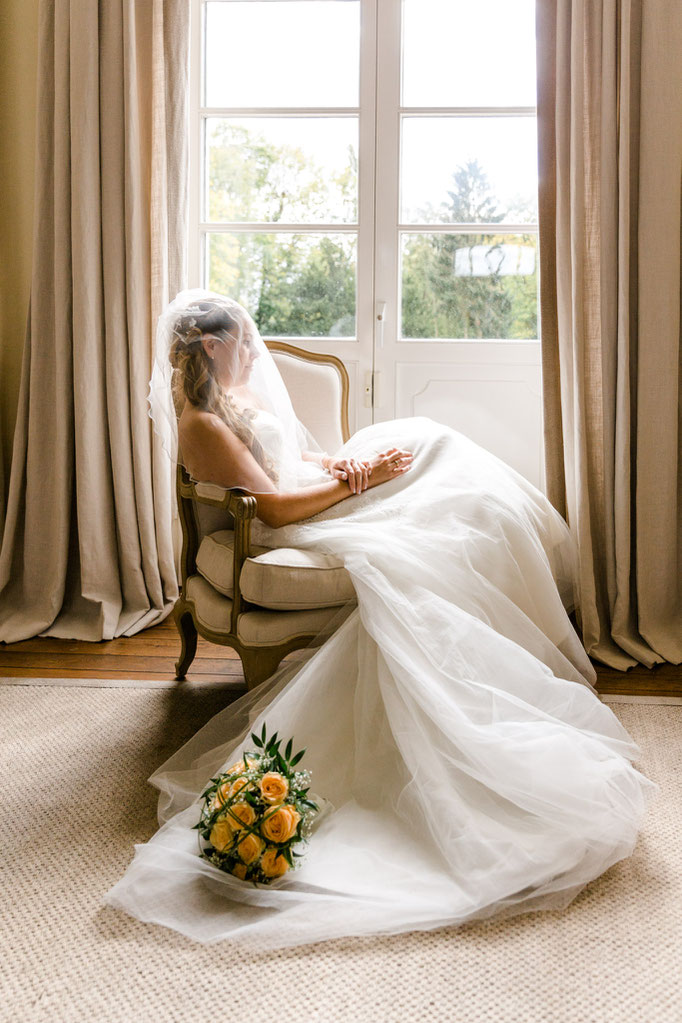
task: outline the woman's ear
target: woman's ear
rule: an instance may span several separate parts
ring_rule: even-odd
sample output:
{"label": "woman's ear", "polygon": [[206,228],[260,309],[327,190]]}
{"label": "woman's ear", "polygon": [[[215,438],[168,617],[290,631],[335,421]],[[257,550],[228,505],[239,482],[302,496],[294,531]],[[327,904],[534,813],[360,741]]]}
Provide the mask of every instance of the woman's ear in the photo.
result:
{"label": "woman's ear", "polygon": [[215,348],[217,341],[214,337],[207,336],[201,338],[201,343],[206,356],[211,359],[215,359]]}

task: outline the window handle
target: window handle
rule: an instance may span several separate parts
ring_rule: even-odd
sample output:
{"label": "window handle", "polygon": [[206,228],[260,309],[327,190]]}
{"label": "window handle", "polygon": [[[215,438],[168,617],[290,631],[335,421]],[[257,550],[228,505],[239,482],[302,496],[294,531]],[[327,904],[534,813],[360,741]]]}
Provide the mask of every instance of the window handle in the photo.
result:
{"label": "window handle", "polygon": [[378,346],[383,349],[384,343],[384,327],[387,301],[381,301],[376,303],[376,311],[375,309],[376,320],[379,326],[377,332]]}

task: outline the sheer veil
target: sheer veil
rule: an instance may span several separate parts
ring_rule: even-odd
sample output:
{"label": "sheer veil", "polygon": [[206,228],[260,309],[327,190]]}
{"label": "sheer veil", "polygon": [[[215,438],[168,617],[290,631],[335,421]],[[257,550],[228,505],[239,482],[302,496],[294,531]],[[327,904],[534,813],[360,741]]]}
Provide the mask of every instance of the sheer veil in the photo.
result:
{"label": "sheer veil", "polygon": [[[319,462],[305,459],[305,453],[320,454],[321,449],[306,427],[298,420],[278,369],[252,318],[244,308],[233,300],[204,289],[190,289],[179,293],[158,319],[153,367],[148,396],[149,412],[154,428],[172,464],[185,463],[178,436],[178,420],[188,399],[196,408],[215,413],[243,442],[278,490],[285,491],[319,480],[322,472]],[[235,465],[235,475],[225,486],[253,490],[252,482],[241,477],[239,467]],[[213,339],[213,354],[207,352],[205,342]]]}

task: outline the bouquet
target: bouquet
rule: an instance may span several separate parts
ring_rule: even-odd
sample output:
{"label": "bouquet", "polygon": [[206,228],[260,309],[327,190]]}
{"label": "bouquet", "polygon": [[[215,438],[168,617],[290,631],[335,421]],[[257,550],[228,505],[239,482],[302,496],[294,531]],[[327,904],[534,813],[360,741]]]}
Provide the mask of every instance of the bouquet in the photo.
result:
{"label": "bouquet", "polygon": [[260,737],[252,732],[251,738],[257,750],[244,751],[242,759],[213,779],[201,796],[204,801],[199,822],[195,826],[199,833],[201,855],[220,869],[240,879],[268,885],[297,866],[304,854],[293,847],[304,847],[309,837],[312,819],[319,810],[318,804],[308,797],[311,776],[309,771],[295,769],[306,750],[302,750],[291,757],[293,740],[289,739],[284,754],[280,752],[281,741],[276,733],[268,740],[264,723]]}

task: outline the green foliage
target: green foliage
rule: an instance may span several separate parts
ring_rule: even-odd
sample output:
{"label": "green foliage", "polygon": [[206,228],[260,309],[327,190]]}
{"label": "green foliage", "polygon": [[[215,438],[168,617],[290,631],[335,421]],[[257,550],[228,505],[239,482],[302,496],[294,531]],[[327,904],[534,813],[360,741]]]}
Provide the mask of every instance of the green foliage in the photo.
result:
{"label": "green foliage", "polygon": [[[536,244],[532,235],[457,234],[455,226],[452,233],[408,234],[403,251],[402,278],[402,336],[409,338],[533,338],[537,336],[537,273],[500,273],[502,255],[508,262],[514,246],[519,252]],[[251,312],[261,333],[267,336],[355,336],[355,244],[352,235],[265,233],[212,234],[209,238],[209,287],[240,300]],[[328,179],[296,146],[269,144],[263,137],[228,122],[218,122],[213,131],[208,170],[211,218],[217,220],[314,223],[323,219],[352,220],[356,215],[357,156],[351,147],[346,169]],[[528,218],[530,211],[517,204],[516,209],[501,209],[478,162],[473,159],[454,169],[447,202],[422,212],[424,221],[448,224],[497,223]],[[486,273],[480,271],[482,258],[489,265]]]}
{"label": "green foliage", "polygon": [[[213,234],[209,240],[209,288],[232,296],[249,308],[261,333],[270,336],[353,336],[355,331],[355,245],[353,236],[296,235],[281,233]],[[346,168],[329,178],[311,164],[299,148],[288,145],[275,146],[240,126],[218,121],[209,151],[209,215],[213,220],[314,223],[323,220],[353,221],[356,217],[357,155],[350,146]]]}
{"label": "green foliage", "polygon": [[[411,338],[532,338],[537,336],[537,274],[504,274],[499,272],[504,245],[531,246],[535,243],[531,235],[511,238],[507,235],[474,234],[451,233],[409,235],[403,251],[402,298],[402,335]],[[448,192],[450,201],[437,211],[427,210],[425,218],[451,224],[500,223],[507,218],[509,212],[500,209],[489,187],[487,178],[477,161],[470,161],[453,173],[455,189]],[[484,277],[474,274],[474,262],[484,259],[491,270]]]}

